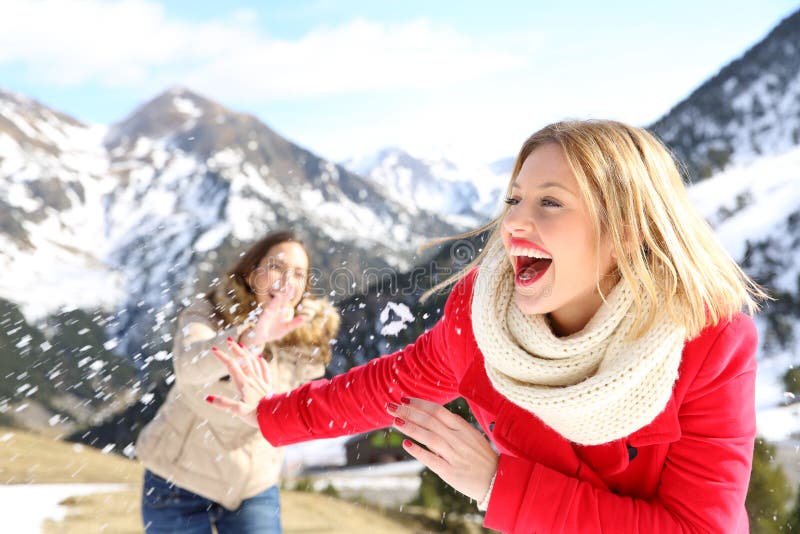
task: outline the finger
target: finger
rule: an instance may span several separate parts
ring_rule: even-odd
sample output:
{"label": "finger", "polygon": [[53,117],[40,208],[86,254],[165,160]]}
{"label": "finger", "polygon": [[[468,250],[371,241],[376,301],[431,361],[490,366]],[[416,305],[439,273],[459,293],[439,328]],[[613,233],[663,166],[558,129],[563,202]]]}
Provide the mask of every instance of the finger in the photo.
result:
{"label": "finger", "polygon": [[231,337],[228,337],[227,340],[232,353],[238,358],[245,358],[251,356],[252,352],[246,347],[241,343],[238,342]]}
{"label": "finger", "polygon": [[[415,431],[416,428],[429,432],[431,436],[437,436],[438,439],[446,443],[449,449],[453,448],[454,443],[463,441],[462,437],[457,435],[461,432],[449,426],[442,422],[436,411],[426,412],[418,409],[416,405],[408,404],[399,405],[393,404],[387,404],[387,410],[405,423],[403,430],[404,433],[410,433],[405,430],[406,427]],[[424,443],[438,452],[442,445],[432,445],[438,443],[437,438],[430,438],[422,438]],[[450,412],[441,406],[433,405],[449,414]],[[435,439],[433,443],[428,443],[427,439]]]}
{"label": "finger", "polygon": [[258,356],[255,363],[258,373],[258,377],[265,385],[272,386],[272,380],[270,380],[269,369],[269,365],[266,359],[262,356]]}
{"label": "finger", "polygon": [[[269,396],[273,395],[273,389],[268,367],[264,358],[229,338],[229,342],[232,351],[236,355],[234,367],[240,367],[238,378],[230,375],[240,382],[236,383],[241,395],[244,396],[244,386],[248,386],[253,389]],[[238,384],[242,384],[241,389]]]}
{"label": "finger", "polygon": [[258,362],[258,366],[260,370],[260,375],[263,381],[264,388],[269,395],[271,395],[273,390],[270,369],[267,363],[264,358],[259,358]]}
{"label": "finger", "polygon": [[447,473],[449,465],[442,457],[431,452],[420,446],[415,444],[407,439],[403,439],[403,448],[414,458],[429,468],[443,479],[447,478]]}
{"label": "finger", "polygon": [[234,415],[240,415],[246,411],[246,406],[240,401],[212,395],[208,395],[205,400],[211,405]]}
{"label": "finger", "polygon": [[266,382],[266,376],[264,371],[265,369],[263,364],[265,361],[263,355],[258,355],[253,357],[252,365],[254,370],[254,374],[257,379],[262,382]]}
{"label": "finger", "polygon": [[216,347],[212,347],[212,353],[216,355],[225,365],[234,384],[241,395],[244,395],[245,387],[247,381],[246,376],[243,371],[236,358],[225,353]]}
{"label": "finger", "polygon": [[255,373],[254,359],[255,355],[242,344],[237,342],[229,337],[228,340],[229,345],[235,357],[234,360],[236,364],[240,366],[243,372],[247,376],[251,376]]}
{"label": "finger", "polygon": [[239,356],[239,362],[242,366],[243,374],[246,378],[245,382],[252,386],[256,386],[258,390],[263,390],[271,395],[272,391],[271,380],[268,367],[265,360],[262,356],[251,351],[242,345],[234,342],[231,349]]}
{"label": "finger", "polygon": [[[422,444],[437,454],[445,458],[453,458],[454,454],[453,446],[451,446],[448,434],[452,434],[452,430],[446,429],[441,424],[435,429],[418,424],[412,421],[396,417],[393,426],[401,432]],[[444,433],[440,432],[444,429]]]}
{"label": "finger", "polygon": [[407,406],[419,411],[439,421],[452,430],[460,430],[470,425],[465,419],[453,413],[446,408],[439,404],[422,399],[403,397],[402,402],[404,406]]}
{"label": "finger", "polygon": [[260,352],[256,352],[247,347],[240,344],[240,348],[247,359],[255,375],[260,376],[260,369],[259,362],[263,362],[264,360],[263,354]]}
{"label": "finger", "polygon": [[285,335],[299,327],[309,320],[307,316],[300,315],[296,316],[286,323],[285,324]]}
{"label": "finger", "polygon": [[[469,445],[477,446],[480,451],[488,440],[483,432],[471,424],[464,418],[440,405],[423,399],[402,397],[403,406],[409,409],[407,417],[413,420],[421,413],[432,420],[438,421],[449,430],[448,441],[453,448]],[[427,423],[434,428],[435,423]],[[444,434],[444,430],[437,431]]]}
{"label": "finger", "polygon": [[232,375],[236,366],[234,359],[231,355],[215,346],[211,350],[213,355],[217,358],[218,361],[224,365],[229,372],[230,375]]}
{"label": "finger", "polygon": [[273,293],[273,297],[267,305],[267,309],[271,311],[276,311],[284,308],[289,301],[289,296],[285,291],[277,290]]}

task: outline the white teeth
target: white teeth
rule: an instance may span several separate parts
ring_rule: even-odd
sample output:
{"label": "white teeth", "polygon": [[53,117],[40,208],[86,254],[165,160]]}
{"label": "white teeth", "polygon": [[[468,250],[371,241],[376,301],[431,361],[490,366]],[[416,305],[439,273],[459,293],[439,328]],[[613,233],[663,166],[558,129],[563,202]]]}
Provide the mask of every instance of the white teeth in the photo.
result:
{"label": "white teeth", "polygon": [[551,256],[536,249],[512,246],[510,251],[513,256],[524,256],[536,258],[541,259],[548,259],[552,260]]}

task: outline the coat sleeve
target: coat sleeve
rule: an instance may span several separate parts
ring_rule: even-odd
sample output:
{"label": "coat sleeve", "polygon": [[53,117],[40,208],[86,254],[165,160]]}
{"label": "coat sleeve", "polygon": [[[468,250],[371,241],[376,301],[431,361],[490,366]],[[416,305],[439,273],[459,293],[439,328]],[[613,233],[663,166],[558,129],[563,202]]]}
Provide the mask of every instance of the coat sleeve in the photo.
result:
{"label": "coat sleeve", "polygon": [[357,433],[390,426],[393,419],[385,410],[386,402],[399,403],[402,396],[418,397],[442,404],[458,397],[458,381],[453,368],[453,359],[464,345],[453,338],[460,330],[454,327],[457,320],[454,314],[467,308],[458,303],[468,296],[461,282],[453,290],[446,304],[443,316],[433,327],[404,349],[368,362],[330,380],[316,380],[288,393],[263,399],[257,409],[259,425],[263,436],[275,446],[284,445],[309,440]]}
{"label": "coat sleeve", "polygon": [[665,460],[657,493],[653,498],[646,500],[618,495],[539,464],[506,455],[500,457],[497,476],[485,519],[485,526],[506,532],[678,533],[743,532],[747,530],[744,502],[749,480],[755,434],[755,355],[757,336],[752,320],[740,314],[719,331],[679,409],[680,439],[671,445]]}
{"label": "coat sleeve", "polygon": [[213,346],[225,350],[227,346],[227,337],[237,339],[247,327],[243,325],[220,330],[216,330],[210,318],[211,311],[210,306],[205,306],[201,303],[197,303],[187,308],[179,315],[177,330],[173,344],[173,365],[175,372],[176,386],[180,388],[187,388],[198,387],[215,382],[228,374],[227,369],[210,353]]}

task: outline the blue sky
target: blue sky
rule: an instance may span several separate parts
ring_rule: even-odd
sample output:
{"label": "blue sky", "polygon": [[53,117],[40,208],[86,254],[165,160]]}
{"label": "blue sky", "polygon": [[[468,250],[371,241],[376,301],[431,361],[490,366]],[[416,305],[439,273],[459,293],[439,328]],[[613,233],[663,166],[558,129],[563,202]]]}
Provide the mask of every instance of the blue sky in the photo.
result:
{"label": "blue sky", "polygon": [[486,161],[514,154],[524,137],[547,122],[567,117],[608,117],[646,126],[769,32],[784,17],[800,7],[797,0],[651,2],[612,0],[602,2],[442,1],[375,2],[318,0],[290,2],[111,0],[0,0],[0,89],[21,93],[84,121],[108,124],[123,118],[141,104],[174,84],[189,87],[236,110],[255,114],[279,133],[334,161],[394,144],[423,152],[438,150]]}

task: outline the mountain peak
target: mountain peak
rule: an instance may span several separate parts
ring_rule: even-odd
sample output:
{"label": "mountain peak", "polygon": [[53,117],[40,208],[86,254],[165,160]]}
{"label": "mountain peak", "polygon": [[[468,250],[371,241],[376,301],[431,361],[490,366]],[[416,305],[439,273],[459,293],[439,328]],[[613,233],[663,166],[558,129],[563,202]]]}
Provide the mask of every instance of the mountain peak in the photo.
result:
{"label": "mountain peak", "polygon": [[70,126],[85,127],[85,125],[75,118],[55,110],[36,100],[15,92],[7,91],[0,89],[0,118],[13,122],[11,115],[17,115],[25,119],[33,119],[46,121],[59,122]]}
{"label": "mountain peak", "polygon": [[211,99],[204,96],[183,86],[173,86],[153,99],[150,103],[158,103],[164,105],[171,103],[173,108],[180,113],[193,114],[192,110],[186,110],[189,106],[197,108],[197,112],[202,112],[202,110],[221,109],[225,109],[221,105]]}
{"label": "mountain peak", "polygon": [[746,164],[761,156],[784,153],[800,143],[800,44],[800,9],[782,21],[763,39],[700,86],[650,127],[674,152],[687,167],[690,179],[705,178],[736,164]]}
{"label": "mountain peak", "polygon": [[175,103],[186,100],[190,102],[199,108],[220,108],[224,109],[219,103],[184,86],[176,85],[169,88],[138,107],[130,116],[136,115],[151,109],[156,108],[162,111],[168,111],[171,107],[176,111],[180,112],[180,104]]}
{"label": "mountain peak", "polygon": [[184,87],[176,86],[168,89],[139,107],[130,115],[112,127],[106,140],[106,145],[115,145],[141,137],[156,139],[171,135],[178,131],[186,131],[190,129],[205,117],[230,114],[232,113],[219,104]]}

